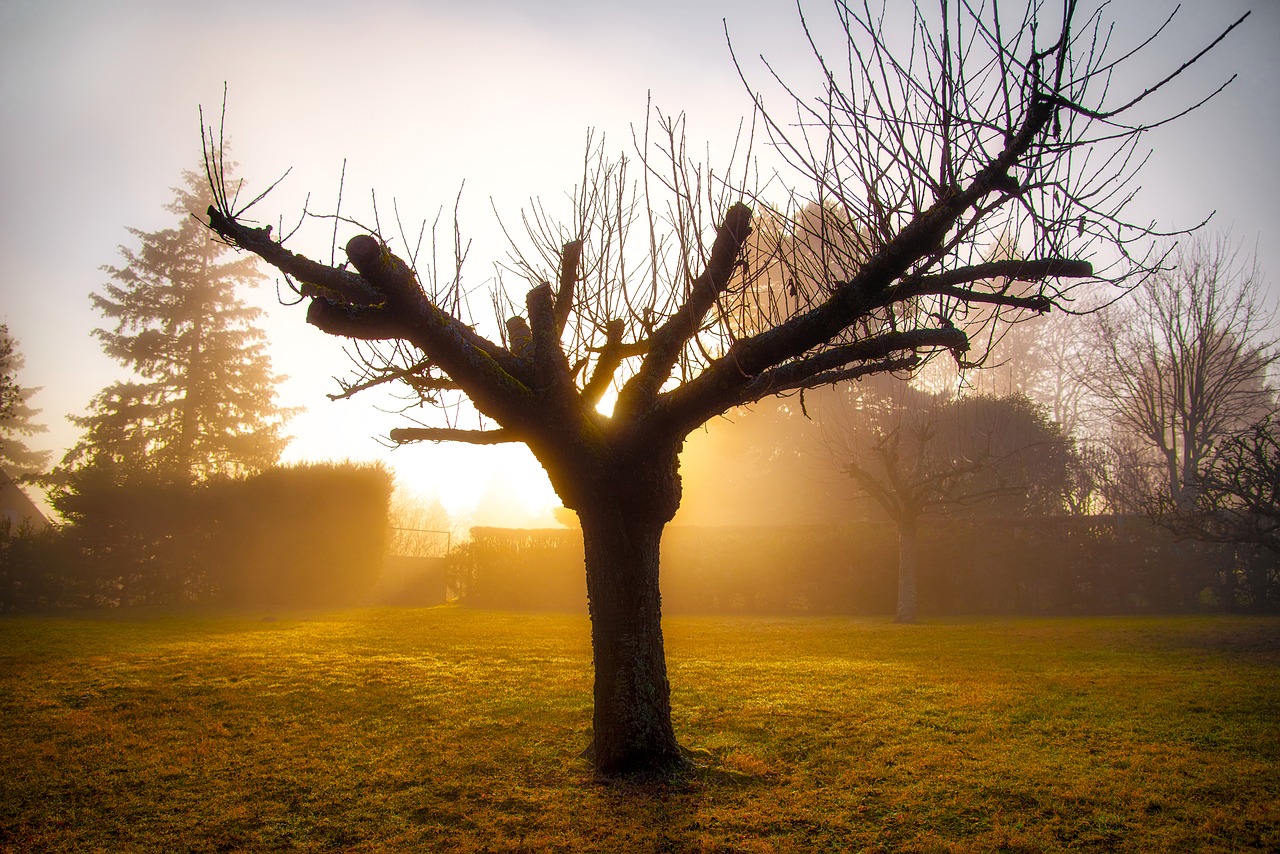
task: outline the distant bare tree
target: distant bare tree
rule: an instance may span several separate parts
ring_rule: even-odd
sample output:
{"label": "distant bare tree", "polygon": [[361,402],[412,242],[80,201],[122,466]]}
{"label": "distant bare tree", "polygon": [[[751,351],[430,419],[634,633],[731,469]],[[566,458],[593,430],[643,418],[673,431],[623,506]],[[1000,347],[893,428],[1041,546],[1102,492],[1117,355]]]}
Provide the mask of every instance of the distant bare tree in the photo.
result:
{"label": "distant bare tree", "polygon": [[997,396],[1023,394],[1047,408],[1050,419],[1059,424],[1067,435],[1080,436],[1083,430],[1087,389],[1081,378],[1093,357],[1079,316],[1062,312],[1055,312],[1004,326],[1002,335],[993,338],[988,346],[984,365],[962,370],[964,388],[972,392]]}
{"label": "distant bare tree", "polygon": [[[1126,478],[1141,492],[1145,481],[1147,495],[1134,498],[1153,507],[1162,497],[1189,510],[1195,506],[1200,489],[1200,474],[1218,446],[1275,411],[1275,395],[1268,376],[1280,355],[1274,336],[1273,315],[1263,301],[1261,276],[1252,258],[1243,258],[1225,237],[1197,240],[1179,247],[1173,256],[1174,266],[1145,280],[1131,297],[1093,316],[1093,342],[1096,360],[1083,378],[1103,418],[1115,429],[1130,471]],[[1134,455],[1134,439],[1145,449],[1149,476],[1135,472],[1145,455]]]}
{"label": "distant bare tree", "polygon": [[1166,498],[1159,505],[1158,520],[1178,534],[1204,541],[1258,545],[1280,555],[1280,434],[1273,419],[1268,417],[1245,431],[1232,435],[1215,448],[1199,472],[1199,488],[1190,506],[1178,506]]}
{"label": "distant bare tree", "polygon": [[1025,393],[1048,408],[1052,420],[1061,426],[1065,434],[1079,439],[1083,437],[1087,388],[1081,380],[1082,373],[1086,373],[1093,357],[1078,317],[1061,312],[1045,318],[1031,327],[1036,335],[1035,353],[1038,359],[1038,367],[1032,387]]}
{"label": "distant bare tree", "polygon": [[898,592],[895,621],[913,623],[917,615],[917,539],[922,518],[968,510],[987,514],[1010,515],[1063,512],[1071,486],[1072,444],[1047,417],[1045,410],[1022,395],[995,397],[978,395],[954,399],[914,388],[902,380],[883,375],[825,396],[819,407],[823,449],[837,468],[854,481],[860,492],[874,501],[897,527],[899,544]]}
{"label": "distant bare tree", "polygon": [[387,550],[388,555],[419,557],[439,557],[445,555],[454,541],[460,539],[465,529],[454,522],[438,498],[426,499],[412,495],[399,486],[393,493],[388,512],[389,532]]}
{"label": "distant bare tree", "polygon": [[[752,95],[771,142],[795,171],[779,180],[797,188],[778,206],[732,177],[739,166],[717,171],[687,158],[681,122],[663,119],[639,133],[640,177],[633,181],[628,162],[593,150],[564,221],[539,204],[527,211],[502,276],[521,278],[529,288],[521,308],[495,298],[508,317],[488,338],[467,313],[460,263],[467,243],[457,239],[455,259],[415,263],[414,242],[398,236],[408,261],[391,252],[388,235],[361,233],[345,244],[352,269],[318,263],[286,247],[280,234],[252,225],[212,160],[208,171],[219,198],[209,211],[210,226],[228,242],[259,255],[294,281],[309,302],[308,321],[327,333],[358,341],[364,372],[343,392],[400,382],[421,402],[452,416],[480,415],[478,430],[455,419],[391,431],[392,440],[527,443],[582,526],[596,678],[592,756],[602,776],[671,770],[686,765],[673,733],[660,618],[659,543],[682,497],[677,461],[686,435],[716,414],[771,396],[918,365],[936,351],[968,355],[967,315],[980,307],[996,324],[1054,307],[1071,280],[1123,281],[1152,267],[1142,249],[1145,231],[1123,221],[1140,137],[1165,118],[1142,115],[1149,96],[1183,72],[1199,55],[1141,92],[1119,95],[1110,84],[1112,73],[1143,45],[1117,46],[1101,14],[1067,3],[1065,19],[1038,1],[1010,16],[1007,7],[943,4],[941,16],[908,4],[881,11],[836,1],[831,19],[804,29],[839,36],[828,48],[813,40],[821,91],[816,101],[783,88],[780,110]],[[1009,232],[1025,233],[1025,259],[985,262],[986,241]],[[774,291],[760,271],[773,271],[798,292],[792,301],[761,299]],[[776,229],[780,239],[749,246],[753,224]],[[910,40],[897,47],[893,17],[899,15]],[[1086,261],[1107,251],[1117,259],[1104,270]]]}

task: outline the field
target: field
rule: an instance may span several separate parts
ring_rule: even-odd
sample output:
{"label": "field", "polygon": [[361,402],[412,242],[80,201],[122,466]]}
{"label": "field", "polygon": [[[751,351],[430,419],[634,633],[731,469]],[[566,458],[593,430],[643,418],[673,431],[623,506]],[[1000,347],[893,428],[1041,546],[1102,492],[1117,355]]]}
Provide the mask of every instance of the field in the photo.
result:
{"label": "field", "polygon": [[932,622],[910,628],[868,620],[677,618],[666,622],[677,731],[698,757],[699,770],[671,782],[602,786],[578,754],[587,743],[590,718],[590,654],[584,617],[491,613],[445,608],[313,615],[105,613],[77,618],[0,619],[0,849],[8,851],[1054,851],[1227,851],[1280,849],[1280,620],[1273,618],[1142,618]]}

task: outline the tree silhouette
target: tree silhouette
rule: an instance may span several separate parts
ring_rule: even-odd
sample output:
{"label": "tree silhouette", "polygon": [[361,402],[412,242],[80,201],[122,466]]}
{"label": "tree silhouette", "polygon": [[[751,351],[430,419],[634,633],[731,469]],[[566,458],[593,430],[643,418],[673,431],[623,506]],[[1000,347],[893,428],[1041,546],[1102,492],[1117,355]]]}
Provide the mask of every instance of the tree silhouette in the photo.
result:
{"label": "tree silhouette", "polygon": [[0,460],[7,472],[18,480],[43,472],[49,463],[50,452],[33,450],[26,445],[25,437],[45,432],[49,428],[33,420],[41,411],[31,407],[29,400],[40,389],[22,386],[16,376],[25,364],[17,344],[6,324],[0,324]]}
{"label": "tree silhouette", "polygon": [[1093,364],[1081,375],[1102,415],[1119,435],[1121,457],[1127,459],[1134,486],[1130,504],[1150,509],[1165,500],[1189,510],[1197,505],[1201,473],[1219,445],[1276,411],[1275,393],[1267,376],[1280,357],[1274,334],[1273,316],[1263,301],[1260,274],[1252,259],[1243,259],[1224,237],[1214,240],[1202,239],[1178,247],[1172,257],[1176,265],[1143,281],[1132,298],[1094,315]]}
{"label": "tree silhouette", "polygon": [[[971,340],[963,329],[968,312],[979,307],[996,323],[1052,308],[1071,280],[1122,281],[1149,268],[1140,249],[1146,232],[1123,221],[1138,140],[1159,118],[1141,114],[1148,95],[1172,81],[1187,65],[1133,97],[1114,97],[1109,75],[1128,53],[1112,45],[1102,18],[1068,5],[1064,21],[1034,5],[1010,18],[993,7],[943,6],[944,15],[894,5],[916,42],[895,51],[885,15],[837,2],[832,22],[809,26],[823,91],[813,100],[783,88],[780,111],[752,93],[771,146],[787,160],[792,193],[778,205],[730,178],[742,163],[718,171],[687,158],[682,121],[662,117],[637,131],[641,176],[630,181],[627,159],[611,160],[594,146],[563,224],[538,203],[521,217],[527,234],[514,242],[504,274],[524,278],[531,289],[492,338],[466,315],[462,274],[447,261],[416,265],[413,244],[404,239],[407,260],[392,252],[386,235],[360,233],[345,244],[351,269],[314,262],[247,218],[248,206],[236,206],[216,155],[207,166],[217,196],[208,223],[225,241],[262,257],[289,278],[309,301],[307,321],[330,334],[362,342],[362,372],[346,392],[395,381],[448,417],[443,423],[392,430],[393,441],[524,442],[545,468],[561,500],[581,519],[595,665],[592,753],[600,775],[665,771],[685,765],[673,731],[660,620],[659,542],[680,501],[679,453],[687,434],[718,413],[765,398],[885,371],[910,369],[940,350],[965,358]],[[994,234],[1027,233],[1024,259],[982,261]],[[788,238],[750,243],[753,221]],[[1100,270],[1084,259],[1119,247],[1114,264]],[[814,32],[841,34],[831,54]],[[482,418],[475,430],[457,420],[472,411]],[[781,287],[796,299],[770,299]]]}
{"label": "tree silhouette", "polygon": [[823,448],[837,469],[852,479],[862,494],[872,499],[897,527],[899,544],[899,584],[895,620],[900,623],[914,623],[917,616],[917,541],[921,519],[934,514],[977,512],[1000,516],[1061,513],[1066,506],[1072,471],[1072,444],[1042,408],[1021,394],[999,397],[978,395],[955,399],[915,388],[903,380],[887,375],[835,391],[818,405]]}
{"label": "tree silhouette", "polygon": [[1179,535],[1205,541],[1256,545],[1280,555],[1280,436],[1273,418],[1268,416],[1245,431],[1234,433],[1219,444],[1202,464],[1198,476],[1199,487],[1193,501],[1179,505],[1164,496],[1157,504],[1156,519]]}
{"label": "tree silhouette", "polygon": [[110,384],[93,398],[88,415],[71,418],[85,433],[64,459],[62,470],[97,464],[113,464],[177,482],[190,482],[216,475],[259,472],[275,463],[288,439],[280,434],[287,413],[277,405],[275,387],[279,378],[272,372],[263,334],[254,324],[262,311],[244,304],[237,291],[261,279],[253,258],[231,257],[227,246],[210,236],[193,214],[207,208],[212,199],[203,175],[188,170],[166,210],[180,217],[175,227],[150,232],[129,228],[138,248],[121,246],[122,265],[102,267],[113,280],[92,296],[94,305],[115,327],[95,330],[105,353],[132,371],[135,378]]}

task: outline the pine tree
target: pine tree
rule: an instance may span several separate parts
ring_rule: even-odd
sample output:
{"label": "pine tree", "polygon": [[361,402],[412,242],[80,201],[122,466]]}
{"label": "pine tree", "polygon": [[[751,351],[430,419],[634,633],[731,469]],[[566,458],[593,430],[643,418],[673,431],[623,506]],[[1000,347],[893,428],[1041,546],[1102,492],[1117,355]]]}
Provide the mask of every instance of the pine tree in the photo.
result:
{"label": "pine tree", "polygon": [[134,378],[109,385],[93,398],[87,416],[71,418],[85,433],[63,462],[64,469],[103,464],[151,474],[163,480],[193,482],[216,476],[259,472],[275,463],[288,440],[281,432],[289,413],[277,404],[275,387],[279,377],[273,373],[262,331],[254,325],[262,311],[245,304],[237,294],[238,287],[254,285],[261,277],[253,257],[238,257],[191,215],[206,209],[212,200],[204,174],[187,170],[167,210],[180,217],[176,227],[151,232],[130,228],[138,247],[121,246],[122,264],[102,268],[113,280],[92,296],[93,304],[115,327],[95,330],[105,352],[133,372]]}
{"label": "pine tree", "polygon": [[33,420],[40,411],[31,407],[29,400],[40,388],[24,387],[17,380],[17,373],[25,364],[18,348],[18,342],[10,335],[7,325],[0,323],[0,463],[10,475],[20,479],[44,471],[49,464],[50,452],[30,449],[22,438],[47,431],[47,427]]}

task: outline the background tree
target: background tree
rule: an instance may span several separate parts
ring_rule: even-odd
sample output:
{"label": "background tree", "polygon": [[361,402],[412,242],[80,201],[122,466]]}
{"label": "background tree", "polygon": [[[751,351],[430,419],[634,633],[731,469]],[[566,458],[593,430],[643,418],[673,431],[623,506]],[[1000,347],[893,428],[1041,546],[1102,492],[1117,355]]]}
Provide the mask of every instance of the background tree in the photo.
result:
{"label": "background tree", "polygon": [[824,451],[839,471],[853,480],[861,494],[873,500],[898,530],[898,594],[895,621],[913,623],[917,615],[918,534],[922,517],[960,512],[994,515],[1050,514],[1063,511],[1070,488],[1071,443],[1040,407],[1022,395],[999,397],[976,395],[955,399],[915,388],[902,379],[889,376],[870,379],[825,398],[820,408]]}
{"label": "background tree", "polygon": [[16,377],[25,364],[16,341],[5,324],[0,324],[0,463],[10,475],[19,480],[42,472],[48,467],[50,452],[33,450],[27,445],[25,438],[45,431],[49,428],[33,420],[41,411],[31,407],[30,399],[40,389],[22,386]]}
{"label": "background tree", "polygon": [[[1129,156],[1154,118],[1135,109],[1183,69],[1129,99],[1110,96],[1109,75],[1129,54],[1112,46],[1102,19],[1067,5],[1065,21],[1035,5],[1003,18],[997,7],[943,6],[943,14],[896,6],[884,16],[837,2],[832,20],[805,27],[814,45],[821,90],[817,100],[781,93],[788,106],[776,111],[755,95],[762,122],[800,187],[779,205],[726,179],[737,167],[714,171],[687,158],[681,121],[663,119],[637,133],[643,175],[631,182],[626,161],[591,155],[565,221],[538,205],[523,214],[528,236],[516,241],[503,275],[517,275],[531,288],[494,335],[486,336],[465,312],[462,278],[452,260],[415,269],[413,243],[403,241],[408,262],[392,252],[385,234],[358,234],[345,245],[352,270],[315,263],[252,223],[228,194],[218,156],[208,164],[216,194],[209,225],[229,242],[259,255],[292,279],[309,302],[307,320],[325,332],[365,342],[363,372],[351,389],[398,381],[449,415],[479,414],[477,429],[446,423],[391,431],[393,441],[524,442],[541,462],[563,503],[581,519],[596,674],[591,754],[601,775],[667,770],[685,765],[672,728],[660,617],[659,544],[682,496],[677,462],[685,437],[709,418],[772,395],[915,366],[940,349],[964,358],[971,339],[962,329],[972,308],[1048,311],[1073,279],[1121,281],[1144,268],[1138,241],[1150,233],[1124,223],[1125,185],[1142,159]],[[822,253],[769,250],[769,258],[743,254],[755,220],[819,241]],[[797,304],[759,300],[760,270],[780,268],[784,278],[815,288]],[[985,262],[994,235],[1027,232],[1024,259]],[[894,50],[890,16],[900,14],[918,49]],[[1109,270],[1081,261],[1117,244],[1128,249]]]}
{"label": "background tree", "polygon": [[1280,356],[1274,336],[1273,317],[1263,302],[1260,274],[1253,260],[1242,258],[1225,237],[1199,239],[1179,246],[1172,254],[1173,265],[1143,281],[1132,296],[1093,316],[1094,363],[1081,375],[1103,419],[1115,433],[1117,462],[1126,469],[1121,479],[1132,484],[1134,495],[1128,503],[1151,508],[1164,499],[1189,510],[1197,504],[1201,474],[1217,447],[1273,412],[1276,404],[1268,374]]}
{"label": "background tree", "polygon": [[7,325],[0,325],[0,366],[3,370],[0,374],[0,418],[8,417],[12,414],[20,397],[20,388],[16,380],[17,362],[21,361],[16,349],[16,343],[10,335],[8,331]]}
{"label": "background tree", "polygon": [[388,511],[388,555],[422,557],[441,557],[447,553],[451,544],[464,538],[467,529],[453,520],[444,506],[437,497],[425,498],[413,495],[398,485],[392,496]]}
{"label": "background tree", "polygon": [[254,324],[262,312],[241,300],[238,289],[254,285],[260,277],[254,259],[234,256],[193,217],[213,201],[203,174],[187,171],[166,210],[179,217],[175,227],[149,232],[130,228],[137,247],[121,246],[122,265],[103,267],[113,281],[91,297],[95,306],[114,327],[94,330],[106,354],[131,370],[135,377],[108,385],[92,399],[88,415],[71,418],[85,433],[63,462],[63,469],[111,463],[135,471],[148,471],[165,481],[192,482],[215,476],[260,472],[276,462],[288,439],[280,434],[287,413],[277,405],[275,388],[279,378],[272,372],[263,334]]}
{"label": "background tree", "polygon": [[983,366],[961,370],[961,385],[967,392],[996,396],[1022,394],[1046,408],[1050,419],[1061,426],[1065,434],[1079,438],[1083,433],[1087,391],[1080,379],[1092,358],[1079,316],[1064,311],[1033,317],[1019,323],[1004,325],[999,336],[990,341]]}
{"label": "background tree", "polygon": [[1168,498],[1160,504],[1158,519],[1176,533],[1204,541],[1258,545],[1280,555],[1280,435],[1273,419],[1269,416],[1245,431],[1235,433],[1219,444],[1203,464],[1198,476],[1198,490],[1190,506],[1177,506]]}

